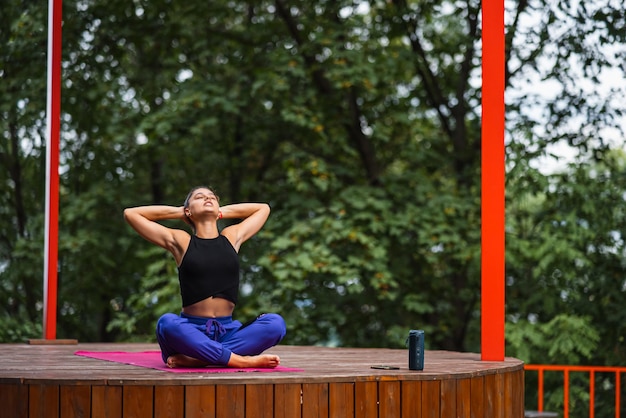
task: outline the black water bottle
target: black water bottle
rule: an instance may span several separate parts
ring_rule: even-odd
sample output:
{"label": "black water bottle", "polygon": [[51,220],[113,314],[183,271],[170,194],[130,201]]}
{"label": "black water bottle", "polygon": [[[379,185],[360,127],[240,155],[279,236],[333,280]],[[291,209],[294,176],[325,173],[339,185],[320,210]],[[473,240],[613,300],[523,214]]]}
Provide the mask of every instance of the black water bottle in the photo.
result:
{"label": "black water bottle", "polygon": [[424,366],[424,330],[410,330],[408,339],[409,359],[409,370],[423,370]]}

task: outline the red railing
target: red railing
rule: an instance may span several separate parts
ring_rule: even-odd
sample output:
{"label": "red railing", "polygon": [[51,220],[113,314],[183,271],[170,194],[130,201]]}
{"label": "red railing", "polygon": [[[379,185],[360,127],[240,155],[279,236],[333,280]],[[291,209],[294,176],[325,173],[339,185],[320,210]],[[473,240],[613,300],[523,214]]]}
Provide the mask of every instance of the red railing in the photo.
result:
{"label": "red railing", "polygon": [[589,373],[589,418],[594,418],[595,414],[595,405],[594,401],[595,393],[595,373],[615,373],[615,418],[620,418],[621,388],[621,374],[626,372],[626,367],[596,366],[549,365],[526,364],[524,367],[526,371],[538,371],[538,411],[543,411],[544,403],[544,371],[563,372],[563,385],[564,391],[563,398],[563,418],[569,418],[569,382],[570,372],[582,372]]}

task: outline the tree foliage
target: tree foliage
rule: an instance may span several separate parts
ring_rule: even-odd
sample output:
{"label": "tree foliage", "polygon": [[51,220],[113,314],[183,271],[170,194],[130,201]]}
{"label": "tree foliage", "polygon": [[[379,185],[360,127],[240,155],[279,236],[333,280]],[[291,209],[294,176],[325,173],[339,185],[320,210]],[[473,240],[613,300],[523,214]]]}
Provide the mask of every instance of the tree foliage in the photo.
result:
{"label": "tree foliage", "polygon": [[[170,256],[139,238],[122,222],[123,207],[153,203],[180,205],[188,189],[201,183],[215,187],[223,202],[268,201],[273,212],[264,230],[242,248],[242,298],[236,314],[244,321],[263,311],[280,311],[289,323],[286,343],[402,347],[409,328],[425,329],[427,348],[479,351],[480,282],[481,2],[413,1],[186,1],[65,0],[64,5],[58,334],[84,341],[153,340],[153,324],[161,313],[179,309],[176,269]],[[620,5],[579,3],[575,6],[536,0],[507,2],[507,354],[532,362],[620,364],[625,360],[623,303],[625,298],[624,203],[626,190],[623,153],[610,140],[620,134],[623,88],[602,89],[607,76],[623,69],[624,15]],[[41,329],[45,159],[46,11],[43,4],[10,0],[3,4],[0,31],[2,140],[0,144],[0,223],[0,341],[15,341],[37,336]],[[576,156],[560,172],[544,170],[559,143],[567,144]]]}

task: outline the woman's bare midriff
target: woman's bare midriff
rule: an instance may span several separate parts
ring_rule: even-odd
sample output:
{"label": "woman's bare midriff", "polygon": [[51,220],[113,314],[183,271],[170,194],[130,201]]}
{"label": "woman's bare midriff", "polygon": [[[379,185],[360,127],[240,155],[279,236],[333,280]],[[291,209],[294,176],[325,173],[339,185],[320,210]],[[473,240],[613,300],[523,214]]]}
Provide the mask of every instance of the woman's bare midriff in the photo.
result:
{"label": "woman's bare midriff", "polygon": [[182,312],[188,315],[215,318],[219,317],[232,316],[235,304],[228,300],[217,297],[210,297],[191,305],[182,308]]}

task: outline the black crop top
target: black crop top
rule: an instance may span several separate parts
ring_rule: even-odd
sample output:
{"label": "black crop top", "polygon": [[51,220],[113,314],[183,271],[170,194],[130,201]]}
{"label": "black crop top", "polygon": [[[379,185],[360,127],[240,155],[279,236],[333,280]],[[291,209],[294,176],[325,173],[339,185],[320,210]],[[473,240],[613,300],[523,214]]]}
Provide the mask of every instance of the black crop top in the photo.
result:
{"label": "black crop top", "polygon": [[203,239],[192,235],[188,248],[178,269],[183,308],[213,296],[226,299],[236,304],[238,300],[239,276],[239,260],[238,255],[228,239],[222,235],[212,239]]}

